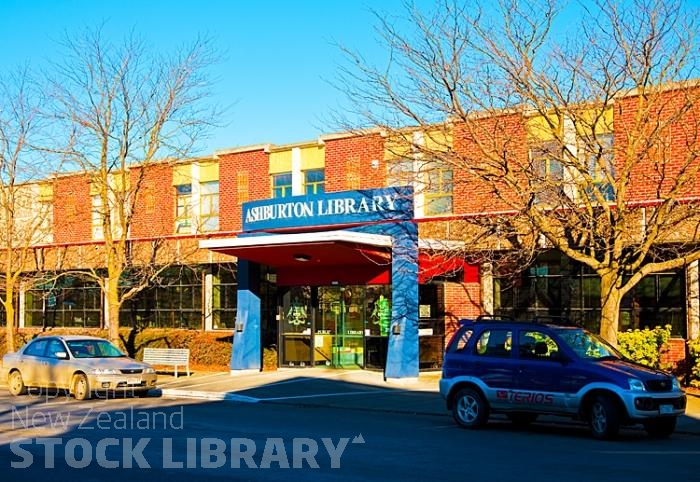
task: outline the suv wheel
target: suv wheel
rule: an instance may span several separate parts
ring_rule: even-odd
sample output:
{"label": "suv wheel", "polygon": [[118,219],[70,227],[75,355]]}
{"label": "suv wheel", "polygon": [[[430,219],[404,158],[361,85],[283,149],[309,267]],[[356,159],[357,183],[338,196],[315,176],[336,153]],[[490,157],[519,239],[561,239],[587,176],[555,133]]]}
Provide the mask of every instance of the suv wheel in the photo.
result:
{"label": "suv wheel", "polygon": [[592,435],[597,439],[606,440],[615,438],[619,432],[620,422],[619,410],[614,402],[609,396],[603,395],[599,395],[594,398],[589,408],[589,422]]}
{"label": "suv wheel", "polygon": [[486,424],[489,414],[489,407],[481,394],[477,391],[471,388],[464,388],[457,393],[453,402],[453,416],[455,420],[461,427],[468,428],[479,428]]}
{"label": "suv wheel", "polygon": [[675,431],[676,425],[676,417],[668,417],[666,418],[662,418],[652,419],[644,422],[644,428],[651,437],[656,438],[667,438]]}

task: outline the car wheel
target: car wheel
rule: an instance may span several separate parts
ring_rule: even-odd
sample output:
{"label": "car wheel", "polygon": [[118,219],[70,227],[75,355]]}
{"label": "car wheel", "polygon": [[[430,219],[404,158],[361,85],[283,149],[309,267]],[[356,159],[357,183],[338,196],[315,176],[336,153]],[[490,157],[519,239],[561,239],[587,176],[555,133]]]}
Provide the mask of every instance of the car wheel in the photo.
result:
{"label": "car wheel", "polygon": [[457,393],[453,402],[453,416],[455,420],[461,427],[468,428],[479,428],[486,424],[489,416],[489,409],[488,405],[481,394],[476,390],[469,388],[464,388]]}
{"label": "car wheel", "polygon": [[645,429],[650,436],[654,438],[667,438],[675,431],[676,425],[676,417],[666,417],[664,418],[659,418],[646,421],[643,423]]}
{"label": "car wheel", "polygon": [[517,427],[524,427],[529,425],[537,420],[539,414],[524,412],[516,412],[507,414],[507,418]]}
{"label": "car wheel", "polygon": [[592,435],[597,439],[608,440],[615,438],[619,432],[620,424],[620,416],[618,408],[612,399],[609,396],[601,395],[595,397],[589,408],[589,423]]}
{"label": "car wheel", "polygon": [[72,387],[71,392],[75,399],[80,401],[90,399],[91,394],[87,377],[83,374],[76,374],[73,379]]}
{"label": "car wheel", "polygon": [[27,388],[24,384],[23,379],[21,374],[17,369],[10,374],[9,379],[9,389],[10,393],[14,396],[19,396],[23,395],[27,393]]}

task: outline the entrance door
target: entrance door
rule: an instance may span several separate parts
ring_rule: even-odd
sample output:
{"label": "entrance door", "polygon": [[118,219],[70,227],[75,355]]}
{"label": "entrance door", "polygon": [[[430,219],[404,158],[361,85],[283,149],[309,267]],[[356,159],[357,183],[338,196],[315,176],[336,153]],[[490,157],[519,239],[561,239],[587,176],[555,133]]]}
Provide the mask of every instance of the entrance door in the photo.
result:
{"label": "entrance door", "polygon": [[282,366],[296,366],[303,367],[312,365],[312,327],[313,313],[311,307],[310,287],[294,287],[282,296],[282,301],[279,316],[281,320],[280,341]]}
{"label": "entrance door", "polygon": [[364,347],[365,325],[364,286],[327,286],[318,288],[318,315],[316,324],[315,349],[315,363],[345,368],[359,368],[364,367]]}

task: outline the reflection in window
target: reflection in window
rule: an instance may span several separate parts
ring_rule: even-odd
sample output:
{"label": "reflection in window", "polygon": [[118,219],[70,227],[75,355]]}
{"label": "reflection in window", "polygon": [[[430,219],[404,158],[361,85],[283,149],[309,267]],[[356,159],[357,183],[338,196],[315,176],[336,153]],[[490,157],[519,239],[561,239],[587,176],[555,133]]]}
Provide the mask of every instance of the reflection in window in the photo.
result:
{"label": "reflection in window", "polygon": [[201,231],[206,232],[217,231],[219,227],[219,181],[212,181],[210,182],[204,182],[200,184],[200,213]]}
{"label": "reflection in window", "polygon": [[276,174],[272,175],[272,198],[281,198],[288,197],[292,196],[292,175],[291,171],[286,173]]}
{"label": "reflection in window", "polygon": [[175,228],[175,233],[180,234],[191,234],[192,205],[192,189],[191,184],[176,185],[176,205]]}
{"label": "reflection in window", "polygon": [[304,193],[308,195],[319,194],[325,192],[325,171],[322,169],[316,169],[314,170],[310,170],[304,171]]}
{"label": "reflection in window", "polygon": [[452,168],[440,162],[431,162],[427,164],[423,177],[425,185],[425,215],[434,215],[451,214],[453,211],[453,174]]}

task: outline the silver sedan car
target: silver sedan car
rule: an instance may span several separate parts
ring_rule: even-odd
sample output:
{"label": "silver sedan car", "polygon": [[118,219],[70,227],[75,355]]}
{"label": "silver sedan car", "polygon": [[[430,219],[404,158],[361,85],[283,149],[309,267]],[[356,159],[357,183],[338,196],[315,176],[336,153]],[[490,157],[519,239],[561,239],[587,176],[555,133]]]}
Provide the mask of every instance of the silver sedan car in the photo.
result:
{"label": "silver sedan car", "polygon": [[3,358],[2,372],[7,378],[10,392],[16,396],[25,394],[28,388],[54,389],[67,390],[78,400],[88,399],[96,392],[110,393],[117,392],[132,393],[138,396],[147,396],[150,389],[155,388],[157,377],[155,370],[149,365],[128,357],[109,341],[101,338],[85,336],[47,336],[36,338],[28,343],[19,352],[6,354]]}

